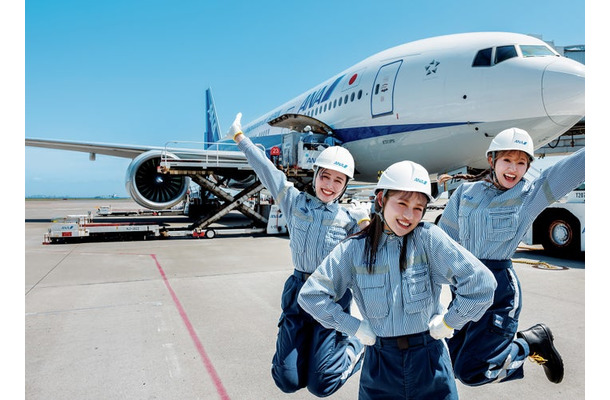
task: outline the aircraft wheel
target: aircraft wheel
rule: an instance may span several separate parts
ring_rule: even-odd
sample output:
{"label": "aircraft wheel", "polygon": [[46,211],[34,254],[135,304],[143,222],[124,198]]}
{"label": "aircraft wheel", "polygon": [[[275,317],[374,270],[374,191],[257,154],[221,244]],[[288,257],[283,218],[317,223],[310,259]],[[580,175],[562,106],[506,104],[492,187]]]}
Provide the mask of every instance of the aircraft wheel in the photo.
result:
{"label": "aircraft wheel", "polygon": [[213,239],[216,235],[216,232],[212,229],[210,229],[205,232],[205,237],[209,239]]}

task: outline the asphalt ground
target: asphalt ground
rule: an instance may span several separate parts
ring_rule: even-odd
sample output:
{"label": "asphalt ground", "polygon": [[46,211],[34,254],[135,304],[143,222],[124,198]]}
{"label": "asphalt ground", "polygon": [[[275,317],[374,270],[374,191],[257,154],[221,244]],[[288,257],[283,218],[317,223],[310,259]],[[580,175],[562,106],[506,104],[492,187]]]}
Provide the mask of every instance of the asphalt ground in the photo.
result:
{"label": "asphalt ground", "polygon": [[[142,241],[102,242],[42,245],[42,239],[53,218],[95,210],[109,200],[38,200],[25,202],[25,399],[310,399],[315,397],[305,390],[288,395],[276,388],[270,374],[271,360],[274,352],[283,283],[292,271],[288,237],[259,234],[234,234],[224,231],[213,239],[176,238]],[[556,346],[564,359],[565,377],[561,384],[549,383],[540,366],[526,361],[524,379],[506,383],[467,387],[458,382],[460,397],[464,399],[585,399],[585,257],[573,260],[552,258],[536,247],[519,249],[513,260],[522,286],[524,304],[520,320],[520,330],[542,321],[552,328]],[[331,399],[357,399],[359,371]],[[234,225],[244,221],[240,213],[230,213],[219,225]],[[130,201],[113,201],[117,208],[139,207]],[[426,219],[435,218],[435,212],[428,212]]]}

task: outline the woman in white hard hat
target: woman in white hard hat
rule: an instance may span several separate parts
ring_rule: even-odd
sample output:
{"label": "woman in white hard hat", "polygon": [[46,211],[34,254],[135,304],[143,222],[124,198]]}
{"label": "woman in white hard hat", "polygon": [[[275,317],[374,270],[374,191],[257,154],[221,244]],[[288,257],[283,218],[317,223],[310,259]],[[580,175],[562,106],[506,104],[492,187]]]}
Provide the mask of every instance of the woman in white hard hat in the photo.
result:
{"label": "woman in white hard hat", "polygon": [[[290,246],[295,270],[285,283],[281,299],[282,313],[280,317],[276,348],[272,363],[272,375],[277,386],[286,393],[291,393],[305,387],[313,394],[320,397],[327,396],[337,391],[351,375],[360,369],[364,348],[357,338],[348,336],[332,329],[326,329],[300,308],[297,302],[297,296],[303,284],[323,259],[342,239],[360,230],[359,223],[365,227],[369,220],[368,210],[352,208],[347,211],[337,202],[346,190],[347,184],[354,174],[354,160],[347,149],[335,146],[323,150],[314,163],[314,176],[313,185],[315,195],[297,190],[284,174],[274,166],[261,149],[242,133],[239,113],[229,131],[261,181],[276,200],[284,214],[290,235]],[[337,303],[349,313],[351,302],[351,293],[347,293]]]}
{"label": "woman in white hard hat", "polygon": [[585,148],[580,150],[543,171],[539,177],[531,181],[523,178],[534,158],[534,147],[530,135],[522,129],[511,128],[498,133],[491,143],[486,154],[490,167],[481,181],[463,183],[452,195],[438,224],[455,240],[474,254],[493,272],[498,284],[492,305],[480,320],[468,324],[454,335],[448,342],[456,377],[465,384],[476,386],[492,382],[503,382],[523,377],[523,362],[527,357],[543,365],[547,377],[552,383],[562,382],[564,371],[562,358],[553,344],[553,334],[545,324],[537,324],[526,330],[517,332],[522,300],[520,284],[512,265],[511,258],[534,220],[547,206],[564,196],[580,184],[585,179]]}
{"label": "woman in white hard hat", "polygon": [[[431,198],[431,186],[427,171],[421,165],[408,161],[392,164],[384,172],[376,185],[375,211],[369,227],[343,241],[328,255],[304,285],[299,295],[299,304],[325,327],[358,337],[367,347],[361,373],[359,399],[457,399],[458,395],[449,354],[442,339],[452,336],[454,328],[460,329],[467,321],[478,319],[492,302],[495,283],[493,276],[479,260],[450,238],[434,224],[421,222],[427,205]],[[347,312],[335,302],[350,290],[363,317],[362,321]],[[442,284],[454,285],[457,297],[445,314],[440,299]]]}

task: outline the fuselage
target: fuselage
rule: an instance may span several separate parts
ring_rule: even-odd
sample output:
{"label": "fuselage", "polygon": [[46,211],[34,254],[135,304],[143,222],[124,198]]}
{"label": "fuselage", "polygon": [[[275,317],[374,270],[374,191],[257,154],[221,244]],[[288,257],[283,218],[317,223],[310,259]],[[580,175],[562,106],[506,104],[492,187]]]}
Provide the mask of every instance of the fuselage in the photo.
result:
{"label": "fuselage", "polygon": [[353,155],[356,162],[356,180],[375,181],[379,172],[394,162],[407,159],[422,164],[431,174],[447,172],[464,166],[486,168],[485,152],[494,135],[506,128],[515,126],[527,130],[533,139],[535,148],[539,148],[565,132],[584,116],[585,70],[584,65],[559,55],[543,41],[527,35],[498,32],[482,32],[443,36],[407,43],[378,53],[334,76],[319,85],[244,126],[244,133],[267,148],[280,143],[281,137],[288,129],[269,126],[268,122],[281,115],[290,113],[304,115],[320,120],[332,128],[334,134]]}

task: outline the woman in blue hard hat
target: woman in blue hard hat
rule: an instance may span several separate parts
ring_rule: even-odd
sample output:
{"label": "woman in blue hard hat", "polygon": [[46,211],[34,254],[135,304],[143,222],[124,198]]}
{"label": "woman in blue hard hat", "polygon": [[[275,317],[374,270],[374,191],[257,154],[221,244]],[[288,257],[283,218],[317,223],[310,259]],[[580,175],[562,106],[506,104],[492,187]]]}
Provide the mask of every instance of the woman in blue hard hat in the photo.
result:
{"label": "woman in blue hard hat", "polygon": [[[300,308],[297,302],[297,296],[303,284],[323,259],[338,243],[349,235],[360,230],[359,224],[366,226],[369,220],[368,210],[355,208],[347,210],[339,205],[338,201],[345,191],[349,180],[354,176],[354,160],[348,150],[339,146],[328,147],[320,153],[314,164],[313,194],[297,190],[284,174],[274,166],[261,149],[242,133],[239,113],[229,131],[259,178],[279,205],[285,217],[290,235],[290,245],[295,272],[286,280],[281,299],[282,313],[279,320],[275,354],[272,363],[272,375],[277,386],[286,393],[291,393],[305,387],[313,394],[320,397],[327,396],[335,392],[360,368],[364,347],[357,338],[348,336],[332,329],[326,329]],[[352,294],[347,292],[337,303],[349,313]]]}
{"label": "woman in blue hard hat", "polygon": [[[459,245],[434,224],[421,222],[428,202],[432,199],[430,180],[427,172],[421,165],[408,161],[404,161],[392,165],[384,171],[376,186],[375,212],[369,226],[360,233],[341,242],[324,260],[304,285],[299,295],[299,304],[325,327],[359,337],[367,347],[361,373],[359,400],[400,399],[457,399],[458,395],[449,355],[443,339],[452,336],[454,328],[460,328],[468,321],[478,319],[492,302],[495,283],[493,276],[476,257]],[[362,321],[347,312],[336,303],[350,290],[363,317]],[[440,297],[443,284],[454,285],[456,298],[445,314]]]}
{"label": "woman in blue hard hat", "polygon": [[546,324],[537,324],[526,330],[517,333],[518,321],[522,303],[521,288],[511,260],[520,242],[535,219],[547,206],[561,198],[580,184],[585,179],[585,152],[584,148],[543,171],[539,177],[531,181],[523,178],[534,158],[534,149],[532,139],[526,131],[518,128],[509,128],[496,135],[486,153],[490,167],[481,181],[463,183],[452,195],[439,222],[439,226],[453,238],[479,258],[494,274],[498,284],[492,305],[480,320],[468,324],[457,332],[448,342],[456,377],[466,384],[475,386],[493,382],[506,381],[523,377],[523,362],[527,357],[543,366],[547,377],[551,382],[561,383],[564,372],[563,361],[555,347],[553,334]]}

